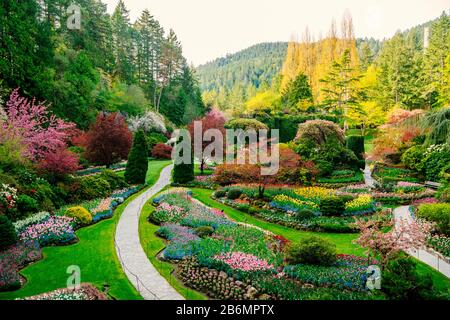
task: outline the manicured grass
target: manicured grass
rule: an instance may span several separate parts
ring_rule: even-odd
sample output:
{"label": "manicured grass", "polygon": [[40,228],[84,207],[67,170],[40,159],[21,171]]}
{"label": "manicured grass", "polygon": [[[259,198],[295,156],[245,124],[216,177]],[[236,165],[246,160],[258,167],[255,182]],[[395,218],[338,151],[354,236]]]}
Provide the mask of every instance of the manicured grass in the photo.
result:
{"label": "manicured grass", "polygon": [[172,274],[174,267],[171,263],[167,262],[161,261],[156,257],[158,253],[164,249],[166,245],[163,239],[156,236],[155,233],[158,230],[159,226],[152,224],[147,221],[147,218],[154,208],[151,204],[151,200],[146,203],[141,213],[139,223],[139,233],[141,244],[150,261],[162,276],[182,295],[187,299],[192,300],[203,300],[207,299],[205,296],[184,286],[181,281],[175,278]]}
{"label": "manicured grass", "polygon": [[430,274],[434,285],[437,290],[448,291],[450,288],[450,279],[448,278],[444,275],[433,268],[425,264],[414,258],[414,259],[417,263],[417,267],[416,270],[417,270],[419,274],[425,275],[426,274]]}
{"label": "manicured grass", "polygon": [[298,242],[305,237],[314,235],[330,241],[334,243],[339,253],[359,255],[363,255],[364,250],[356,246],[352,241],[357,238],[357,234],[327,233],[309,232],[297,230],[261,220],[211,199],[212,190],[193,188],[193,196],[202,202],[206,205],[223,210],[230,218],[239,222],[249,223],[272,232],[276,234],[281,235],[293,242]]}
{"label": "manicured grass", "polygon": [[[43,259],[23,269],[21,273],[27,280],[26,285],[19,290],[12,292],[0,293],[0,299],[11,299],[39,294],[68,286],[66,283],[69,276],[66,271],[69,266],[76,265],[81,269],[81,282],[89,282],[101,289],[105,283],[110,286],[109,294],[116,299],[125,300],[143,299],[128,280],[122,269],[116,254],[114,243],[114,237],[117,224],[120,217],[127,204],[138,195],[134,195],[116,209],[114,215],[111,219],[102,221],[92,226],[80,229],[76,232],[79,242],[70,246],[58,247],[47,247],[43,249]],[[147,176],[148,185],[153,185],[158,178],[162,169],[170,163],[170,161],[150,161],[149,170]]]}

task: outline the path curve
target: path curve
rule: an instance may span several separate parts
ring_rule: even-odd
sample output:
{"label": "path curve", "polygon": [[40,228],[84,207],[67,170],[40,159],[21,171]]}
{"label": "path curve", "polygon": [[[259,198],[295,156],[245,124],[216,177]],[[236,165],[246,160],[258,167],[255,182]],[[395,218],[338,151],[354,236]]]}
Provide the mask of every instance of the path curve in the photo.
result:
{"label": "path curve", "polygon": [[[440,272],[449,278],[450,278],[450,265],[445,261],[437,256],[432,254],[426,250],[420,249],[409,249],[407,253]],[[401,206],[394,209],[394,213],[395,223],[397,224],[402,220],[410,223],[413,219],[409,210],[409,206]]]}
{"label": "path curve", "polygon": [[115,245],[117,253],[123,269],[129,280],[145,300],[182,300],[184,299],[160,274],[151,263],[141,245],[139,235],[139,218],[143,207],[146,202],[165,187],[170,184],[171,174],[174,165],[169,165],[163,169],[157,182],[151,187],[128,204],[121,216],[116,229],[115,240]]}

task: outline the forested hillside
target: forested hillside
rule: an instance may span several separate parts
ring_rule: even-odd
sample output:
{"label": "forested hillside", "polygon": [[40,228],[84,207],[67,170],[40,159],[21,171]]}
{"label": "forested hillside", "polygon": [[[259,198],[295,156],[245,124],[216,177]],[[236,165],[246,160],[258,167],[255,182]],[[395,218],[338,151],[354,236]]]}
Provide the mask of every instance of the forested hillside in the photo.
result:
{"label": "forested hillside", "polygon": [[[64,119],[74,122],[81,128],[86,129],[100,111],[119,111],[126,115],[135,116],[143,113],[150,108],[166,116],[176,125],[185,124],[194,118],[204,113],[204,108],[194,72],[187,64],[182,54],[182,47],[173,30],[163,30],[157,19],[146,9],[137,21],[130,21],[129,13],[122,0],[118,4],[111,16],[107,13],[106,5],[97,0],[45,0],[43,1],[1,1],[0,9],[0,95],[19,87],[22,93],[48,103],[55,114]],[[69,16],[65,10],[73,3],[81,6],[81,30],[68,30],[66,22]]]}

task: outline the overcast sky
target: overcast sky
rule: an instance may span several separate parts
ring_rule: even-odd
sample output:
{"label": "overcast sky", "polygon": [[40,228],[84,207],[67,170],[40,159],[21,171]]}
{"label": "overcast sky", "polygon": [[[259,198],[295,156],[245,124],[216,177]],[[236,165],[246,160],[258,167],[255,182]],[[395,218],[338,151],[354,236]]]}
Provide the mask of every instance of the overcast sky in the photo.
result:
{"label": "overcast sky", "polygon": [[[440,15],[442,11],[450,9],[450,0],[444,0],[257,0],[124,0],[133,22],[146,7],[167,30],[174,29],[183,46],[183,52],[189,62],[198,65],[227,54],[235,52],[259,42],[288,41],[292,34],[301,34],[307,25],[313,34],[326,34],[333,17],[339,22],[346,9],[352,14],[356,37],[372,37],[380,39],[392,36],[398,29],[403,30],[432,19]],[[101,0],[108,5],[108,12],[112,12],[119,0]]]}

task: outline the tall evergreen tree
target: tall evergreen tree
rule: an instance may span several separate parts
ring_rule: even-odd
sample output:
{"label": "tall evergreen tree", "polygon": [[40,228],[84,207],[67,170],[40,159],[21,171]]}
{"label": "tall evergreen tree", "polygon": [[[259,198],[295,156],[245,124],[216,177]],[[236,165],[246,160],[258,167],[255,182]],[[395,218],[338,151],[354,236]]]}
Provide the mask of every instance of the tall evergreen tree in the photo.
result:
{"label": "tall evergreen tree", "polygon": [[128,159],[128,161],[125,173],[125,178],[128,183],[133,184],[145,184],[146,176],[148,168],[148,148],[144,132],[140,130],[141,131],[136,132],[133,143]]}
{"label": "tall evergreen tree", "polygon": [[313,99],[311,88],[308,81],[308,77],[304,74],[300,73],[295,79],[289,83],[283,93],[283,102],[289,107],[297,107],[301,103],[311,104]]}

